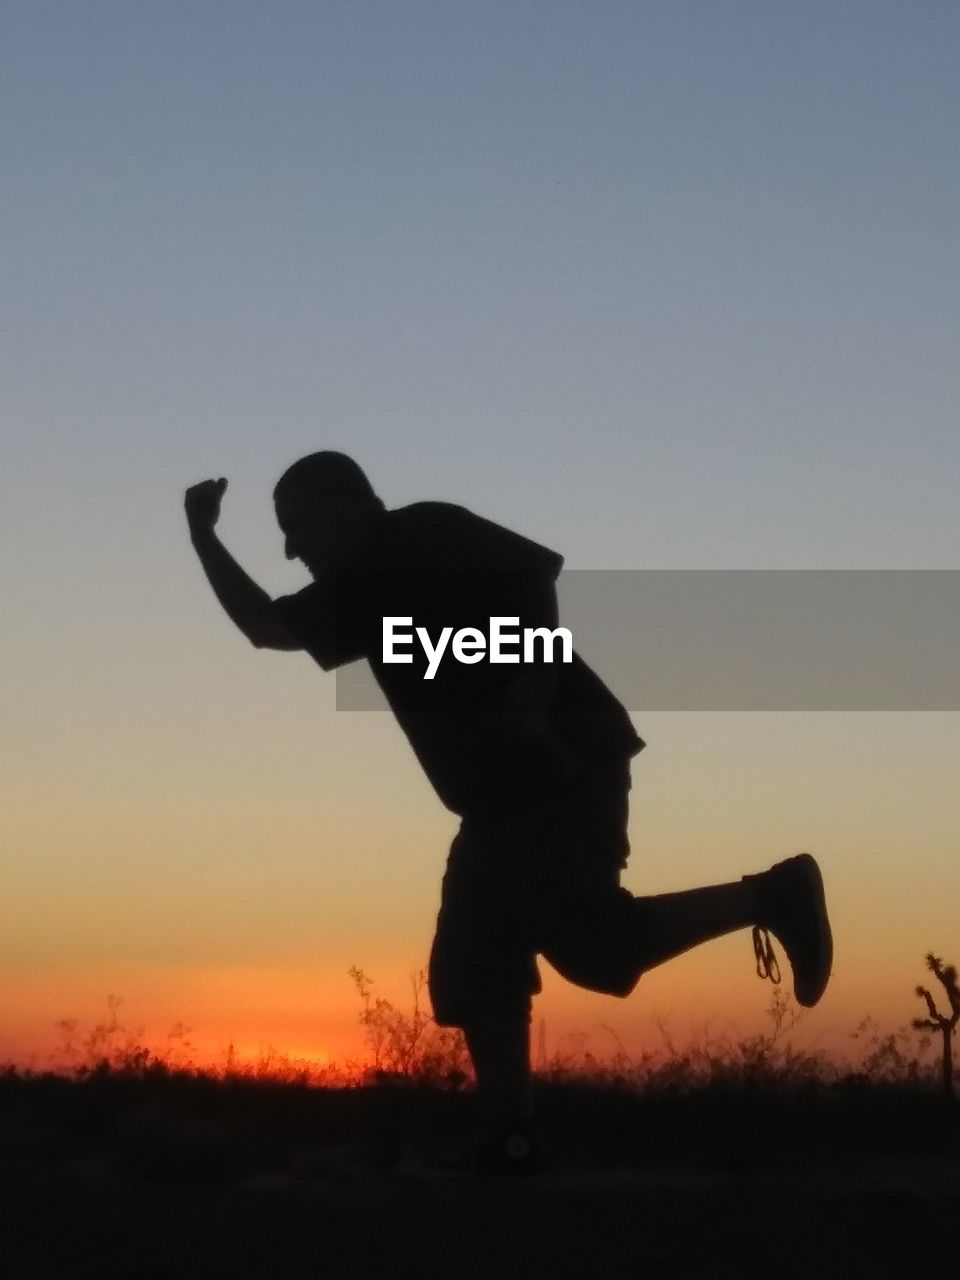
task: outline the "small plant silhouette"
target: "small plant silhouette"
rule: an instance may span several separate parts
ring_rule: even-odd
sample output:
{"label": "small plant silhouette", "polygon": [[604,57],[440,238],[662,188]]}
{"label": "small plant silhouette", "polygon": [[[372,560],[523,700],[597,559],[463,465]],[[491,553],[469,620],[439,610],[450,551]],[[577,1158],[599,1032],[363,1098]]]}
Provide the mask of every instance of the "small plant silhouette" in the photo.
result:
{"label": "small plant silhouette", "polygon": [[953,1098],[953,1073],[952,1038],[960,1016],[960,988],[956,966],[950,965],[945,966],[943,960],[929,952],[926,957],[926,965],[945,989],[951,1012],[949,1016],[939,1012],[932,993],[925,987],[919,984],[915,989],[915,994],[925,1002],[929,1014],[927,1018],[914,1019],[913,1026],[916,1030],[928,1030],[939,1031],[943,1040],[941,1074],[944,1093],[947,1098]]}
{"label": "small plant silhouette", "polygon": [[143,1039],[143,1028],[132,1031],[119,1021],[118,1012],[124,1000],[115,994],[107,994],[108,1016],[82,1035],[80,1021],[75,1018],[60,1019],[54,1025],[61,1035],[62,1041],[57,1056],[63,1065],[78,1079],[119,1074],[142,1077],[163,1075],[179,1069],[187,1069],[193,1047],[189,1040],[191,1029],[178,1021],[167,1034],[167,1047],[161,1051],[148,1046]]}
{"label": "small plant silhouette", "polygon": [[374,1081],[404,1080],[438,1084],[457,1090],[470,1076],[469,1056],[462,1033],[455,1029],[440,1027],[422,1005],[426,987],[426,975],[421,969],[412,978],[412,1012],[406,1015],[384,998],[372,995],[373,980],[361,969],[355,966],[348,971],[362,1003],[360,1023],[364,1027],[372,1060],[368,1073]]}

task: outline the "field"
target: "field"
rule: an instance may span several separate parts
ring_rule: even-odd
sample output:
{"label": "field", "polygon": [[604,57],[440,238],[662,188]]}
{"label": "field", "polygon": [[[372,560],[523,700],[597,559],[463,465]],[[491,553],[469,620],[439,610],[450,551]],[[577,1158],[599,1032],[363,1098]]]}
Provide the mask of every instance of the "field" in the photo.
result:
{"label": "field", "polygon": [[8,1280],[269,1280],[411,1276],[424,1280],[535,1277],[624,1280],[628,1277],[877,1277],[953,1273],[960,1220],[960,1125],[956,1111],[926,1079],[785,1071],[783,1062],[693,1077],[679,1067],[649,1078],[645,1090],[617,1073],[545,1076],[538,1081],[538,1109],[551,1165],[537,1178],[508,1182],[432,1172],[432,1159],[472,1128],[471,1091],[399,1078],[342,1088],[178,1071],[157,1065],[97,1068],[71,1076],[8,1071],[0,1080],[1,1274]]}

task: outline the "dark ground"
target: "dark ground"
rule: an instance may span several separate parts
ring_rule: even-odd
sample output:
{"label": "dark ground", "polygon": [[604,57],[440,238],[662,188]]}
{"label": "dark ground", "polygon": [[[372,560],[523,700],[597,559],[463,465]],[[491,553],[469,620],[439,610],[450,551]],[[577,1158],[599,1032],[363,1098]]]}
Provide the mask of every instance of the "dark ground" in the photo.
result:
{"label": "dark ground", "polygon": [[128,1080],[114,1078],[79,1082],[50,1078],[0,1080],[0,1275],[6,1280],[290,1280],[301,1277],[359,1280],[366,1277],[619,1280],[634,1277],[845,1278],[960,1274],[960,1143],[957,1117],[928,1092],[853,1084],[786,1095],[754,1087],[650,1098],[607,1088],[542,1086],[538,1102],[552,1167],[542,1177],[509,1183],[429,1173],[430,1158],[470,1129],[471,1097],[402,1085],[338,1091],[182,1079]]}

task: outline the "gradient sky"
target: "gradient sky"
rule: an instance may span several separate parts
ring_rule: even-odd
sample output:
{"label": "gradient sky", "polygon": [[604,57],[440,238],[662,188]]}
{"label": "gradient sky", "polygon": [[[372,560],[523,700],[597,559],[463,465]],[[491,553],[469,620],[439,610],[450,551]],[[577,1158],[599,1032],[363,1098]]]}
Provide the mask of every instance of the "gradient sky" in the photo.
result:
{"label": "gradient sky", "polygon": [[[254,651],[218,610],[191,552],[182,515],[182,489],[209,474],[230,477],[220,532],[249,570],[275,594],[306,580],[284,557],[269,498],[275,478],[300,453],[333,446],[356,456],[390,506],[429,496],[459,501],[559,549],[576,568],[958,568],[958,551],[959,8],[953,2],[619,2],[67,3],[9,0],[0,17],[0,129],[3,139],[2,331],[3,857],[0,897],[0,1058],[48,1051],[58,1017],[99,1018],[109,992],[124,996],[123,1015],[157,1033],[182,1018],[204,1052],[228,1041],[301,1053],[345,1053],[358,1044],[348,966],[358,963],[401,1003],[408,973],[424,963],[453,819],[432,796],[398,730],[384,714],[335,712],[333,684],[304,656]],[[960,960],[958,714],[648,714],[634,709],[648,748],[635,764],[631,889],[659,891],[735,877],[805,846],[824,864],[837,934],[836,981],[803,1028],[810,1043],[840,1046],[865,1013],[899,1026],[918,1011],[911,993],[929,948]],[[757,1024],[767,1000],[743,935],[713,945],[645,978],[628,1003],[584,995],[551,978],[538,1008],[553,1048],[569,1030],[648,1044],[660,1016],[678,1033]]]}

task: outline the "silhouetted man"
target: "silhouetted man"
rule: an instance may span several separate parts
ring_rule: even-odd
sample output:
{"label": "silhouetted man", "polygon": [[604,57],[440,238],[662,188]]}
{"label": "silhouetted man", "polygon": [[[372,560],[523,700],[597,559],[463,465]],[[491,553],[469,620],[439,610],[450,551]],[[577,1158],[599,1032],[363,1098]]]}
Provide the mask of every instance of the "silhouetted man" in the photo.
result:
{"label": "silhouetted man", "polygon": [[[188,489],[185,502],[191,537],[212,588],[231,619],[256,647],[308,651],[325,671],[365,658],[441,801],[462,819],[449,854],[429,968],[429,987],[436,1021],[464,1030],[488,1127],[475,1155],[475,1168],[492,1172],[533,1172],[538,1158],[531,1122],[529,1040],[531,997],[539,991],[538,953],[578,986],[619,996],[629,995],[643,972],[708,940],[752,926],[759,972],[769,977],[776,968],[767,930],[780,940],[792,965],[797,1002],[814,1006],[827,986],[832,960],[832,943],[820,874],[814,859],[804,853],[731,883],[657,896],[635,897],[619,884],[629,852],[627,824],[631,758],[644,746],[620,703],[575,652],[569,661],[547,661],[545,645],[558,626],[555,582],[563,562],[560,555],[460,507],[433,501],[387,510],[354,460],[333,451],[303,457],[283,474],[273,494],[287,557],[301,559],[314,581],[297,593],[273,600],[234,560],[214,533],[226,480],[207,480]],[[481,643],[493,619],[515,619],[543,642],[528,661],[492,661]],[[459,656],[435,657],[444,627],[463,634]],[[409,643],[388,655],[387,632],[403,619]],[[411,642],[417,627],[423,628],[424,646]]]}

